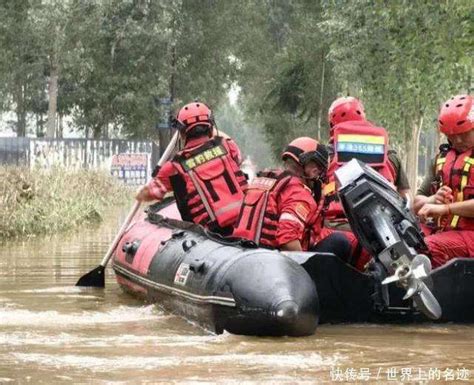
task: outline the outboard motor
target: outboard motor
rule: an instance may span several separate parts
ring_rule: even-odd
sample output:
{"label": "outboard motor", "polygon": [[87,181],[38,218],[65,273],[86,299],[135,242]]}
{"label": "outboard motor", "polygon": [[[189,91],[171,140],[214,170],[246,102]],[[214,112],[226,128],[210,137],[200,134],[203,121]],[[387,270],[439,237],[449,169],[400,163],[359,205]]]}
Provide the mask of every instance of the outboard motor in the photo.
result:
{"label": "outboard motor", "polygon": [[[412,298],[417,308],[428,317],[432,319],[439,319],[442,313],[440,305],[426,284],[429,275],[431,271],[431,260],[425,255],[417,252],[427,249],[417,220],[410,210],[407,203],[387,180],[374,170],[358,160],[353,159],[334,173],[339,185],[338,194],[341,202],[352,229],[362,246],[374,257],[376,277],[383,286],[395,281],[407,291],[403,299]],[[383,296],[384,302],[388,302],[388,294],[386,287]]]}

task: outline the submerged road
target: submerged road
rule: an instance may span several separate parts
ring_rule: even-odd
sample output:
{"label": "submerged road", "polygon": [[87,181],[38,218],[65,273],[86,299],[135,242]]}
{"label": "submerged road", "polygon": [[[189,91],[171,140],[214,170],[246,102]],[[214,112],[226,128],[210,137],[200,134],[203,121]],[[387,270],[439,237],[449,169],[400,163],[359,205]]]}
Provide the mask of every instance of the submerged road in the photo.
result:
{"label": "submerged road", "polygon": [[107,273],[105,290],[76,288],[74,284],[80,276],[98,265],[126,212],[122,210],[111,213],[108,221],[97,227],[83,228],[71,234],[2,243],[0,249],[0,384],[18,383],[47,384],[83,384],[186,383],[190,384],[221,383],[237,384],[254,383],[280,384],[363,383],[474,383],[474,326],[449,324],[441,325],[321,325],[314,336],[301,338],[262,338],[238,336],[227,334],[216,336],[180,318],[164,313],[153,305],[143,303],[121,292],[111,271]]}

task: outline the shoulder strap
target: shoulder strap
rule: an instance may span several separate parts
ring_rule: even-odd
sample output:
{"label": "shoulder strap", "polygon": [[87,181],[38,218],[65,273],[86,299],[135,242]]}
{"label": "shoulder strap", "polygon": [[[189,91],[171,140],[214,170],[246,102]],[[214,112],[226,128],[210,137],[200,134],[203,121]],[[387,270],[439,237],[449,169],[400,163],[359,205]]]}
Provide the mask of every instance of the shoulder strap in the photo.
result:
{"label": "shoulder strap", "polygon": [[205,151],[222,143],[222,137],[214,137],[203,143],[203,144],[196,148],[188,151],[186,150],[181,151],[174,156],[173,160],[179,162],[199,154],[204,151]]}
{"label": "shoulder strap", "polygon": [[222,143],[223,143],[227,142],[223,140],[226,139],[221,136],[214,136],[210,141],[214,143],[216,145],[218,145]]}
{"label": "shoulder strap", "polygon": [[435,175],[439,174],[442,170],[443,166],[446,161],[446,159],[447,155],[451,149],[452,148],[450,144],[441,144],[439,147],[439,153],[436,155],[434,167],[434,175]]}
{"label": "shoulder strap", "polygon": [[266,170],[259,171],[256,176],[259,177],[263,177],[270,178],[278,180],[280,180],[288,176],[292,176],[291,172],[287,170],[281,171],[283,170],[275,169],[264,169]]}

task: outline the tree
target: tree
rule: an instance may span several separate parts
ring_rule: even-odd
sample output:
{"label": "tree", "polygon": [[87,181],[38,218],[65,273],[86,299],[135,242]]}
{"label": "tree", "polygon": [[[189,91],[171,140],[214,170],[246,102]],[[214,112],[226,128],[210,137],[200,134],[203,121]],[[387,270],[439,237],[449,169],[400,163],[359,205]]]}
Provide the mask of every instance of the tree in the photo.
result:
{"label": "tree", "polygon": [[388,128],[393,142],[397,144],[405,159],[410,183],[413,189],[416,185],[419,141],[421,131],[426,125],[426,119],[430,122],[434,120],[439,103],[449,95],[466,89],[472,68],[472,54],[470,58],[467,43],[469,16],[469,1],[412,2],[403,0],[392,2],[376,2],[368,0],[362,0],[357,2],[344,1],[336,3],[326,3],[324,24],[330,36],[331,52],[337,71],[343,80],[342,89],[361,97],[365,104],[368,115]]}
{"label": "tree", "polygon": [[72,3],[68,0],[50,0],[46,2],[33,3],[34,5],[31,9],[29,15],[32,27],[32,34],[36,37],[41,48],[41,53],[38,59],[38,63],[43,65],[47,81],[48,103],[48,115],[46,136],[51,138],[56,136],[59,80],[63,69],[74,54],[74,47],[69,39],[71,32],[66,30],[74,27],[73,20],[70,14],[72,10]]}
{"label": "tree", "polygon": [[266,1],[255,4],[246,4],[248,14],[240,15],[250,21],[239,23],[251,32],[242,33],[245,38],[241,40],[241,45],[237,44],[236,55],[242,63],[239,80],[239,85],[243,88],[242,97],[246,112],[257,122],[261,122],[275,155],[279,155],[283,147],[291,140],[298,136],[311,136],[324,140],[327,136],[326,130],[322,130],[322,123],[325,119],[327,109],[335,94],[334,78],[328,56],[329,47],[325,41],[323,31],[319,26],[322,16],[322,9],[319,2],[309,1],[290,2],[284,1]]}
{"label": "tree", "polygon": [[44,78],[42,66],[38,59],[41,50],[40,45],[34,33],[30,17],[32,7],[29,1],[25,0],[0,2],[0,45],[2,52],[0,59],[0,85],[3,111],[13,109],[17,115],[16,130],[18,136],[26,136],[26,129],[27,113],[31,110],[31,106],[35,104],[38,97],[41,93]]}

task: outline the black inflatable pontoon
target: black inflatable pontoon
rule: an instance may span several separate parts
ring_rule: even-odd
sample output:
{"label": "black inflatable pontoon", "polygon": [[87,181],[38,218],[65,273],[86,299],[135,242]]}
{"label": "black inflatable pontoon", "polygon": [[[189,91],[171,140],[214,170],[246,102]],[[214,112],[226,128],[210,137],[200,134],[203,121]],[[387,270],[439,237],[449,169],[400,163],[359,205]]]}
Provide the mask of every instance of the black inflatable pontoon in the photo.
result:
{"label": "black inflatable pontoon", "polygon": [[318,320],[318,299],[314,283],[302,267],[277,251],[256,248],[249,244],[244,248],[241,241],[232,242],[216,238],[201,227],[174,219],[179,216],[174,202],[165,202],[160,205],[149,208],[148,217],[138,221],[128,229],[120,242],[113,264],[119,284],[126,290],[158,304],[166,310],[196,322],[202,326],[221,334],[225,330],[232,333],[249,335],[300,336],[314,333]]}

